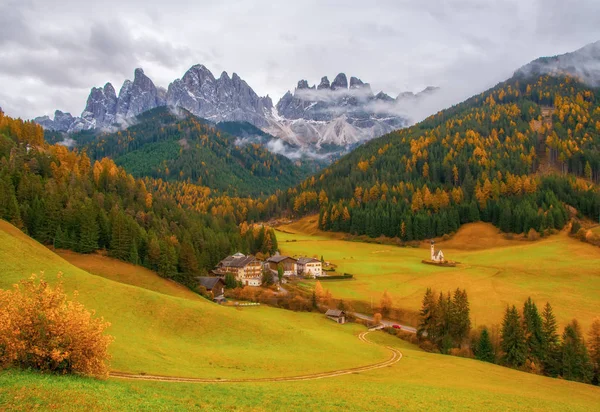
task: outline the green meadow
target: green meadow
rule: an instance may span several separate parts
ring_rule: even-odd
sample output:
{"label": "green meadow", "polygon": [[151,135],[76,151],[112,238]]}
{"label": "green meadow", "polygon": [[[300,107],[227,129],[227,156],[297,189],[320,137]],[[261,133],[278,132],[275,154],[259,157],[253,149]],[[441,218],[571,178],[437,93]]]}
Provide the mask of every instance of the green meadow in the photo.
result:
{"label": "green meadow", "polygon": [[[293,312],[264,307],[239,310],[217,306],[190,293],[146,270],[102,257],[66,256],[72,261],[93,271],[95,275],[76,267],[4,222],[0,222],[0,288],[6,288],[33,272],[45,271],[48,280],[61,270],[67,291],[79,290],[79,300],[112,323],[109,332],[116,338],[111,348],[113,370],[176,376],[236,378],[289,376],[371,364],[388,359],[391,353],[382,345],[393,346],[403,352],[402,360],[390,367],[331,378],[297,382],[191,383],[135,381],[112,378],[104,381],[74,376],[43,375],[35,372],[11,370],[0,371],[0,410],[20,411],[41,410],[75,410],[98,411],[117,410],[146,411],[231,410],[256,411],[356,410],[361,411],[403,410],[408,411],[435,410],[495,411],[516,410],[549,411],[590,411],[598,407],[600,388],[525,373],[473,360],[428,353],[382,332],[370,333],[369,338],[374,344],[360,342],[356,337],[364,328],[353,324],[337,325],[318,314]],[[357,251],[369,246],[380,246],[355,244]]]}
{"label": "green meadow", "polygon": [[[344,410],[355,411],[390,411],[394,410],[413,411],[431,410],[440,411],[500,411],[513,410],[536,411],[589,411],[597,409],[600,396],[600,388],[596,387],[529,374],[473,360],[426,353],[394,337],[379,332],[369,336],[372,340],[399,348],[403,354],[402,360],[393,367],[335,378],[302,382],[213,384],[197,384],[131,381],[112,379],[105,381],[73,377],[51,377],[28,372],[0,372],[0,403],[10,410],[27,411],[32,409],[89,410],[160,410],[185,411],[189,410],[297,411],[317,410],[322,411]],[[331,352],[324,351],[323,357],[334,356]]]}
{"label": "green meadow", "polygon": [[[420,262],[429,258],[429,247],[425,244],[418,248],[340,240],[322,235],[310,235],[278,231],[276,235],[283,254],[319,256],[337,265],[337,272],[354,274],[353,280],[323,282],[323,286],[331,291],[332,297],[377,304],[386,289],[391,295],[396,307],[409,311],[418,311],[425,291],[429,286],[438,291],[454,290],[458,287],[466,289],[470,298],[472,320],[475,325],[501,323],[505,306],[515,304],[520,308],[529,295],[541,306],[550,301],[560,323],[565,324],[576,317],[586,329],[595,316],[600,316],[600,248],[572,239],[561,233],[539,241],[505,240],[486,225],[477,224],[460,230],[454,239],[435,245],[444,251],[446,258],[461,263],[455,268],[426,265]],[[482,240],[475,235],[478,231],[482,232]],[[307,286],[312,287],[313,282],[306,282]]]}
{"label": "green meadow", "polygon": [[[74,266],[8,224],[0,221],[0,288],[7,289],[13,284],[33,273],[45,272],[46,280],[55,281],[57,272],[62,272],[66,291],[79,291],[79,300],[112,324],[107,332],[116,338],[110,349],[112,356],[111,369],[118,371],[190,377],[220,378],[280,376],[295,375],[361,366],[385,360],[390,356],[385,349],[360,342],[355,336],[365,328],[351,324],[338,327],[323,316],[308,313],[285,311],[267,307],[232,308],[220,306],[203,299],[178,297],[92,275]],[[156,279],[148,280],[148,271],[141,270],[140,285],[148,284],[158,280],[168,283],[150,272]],[[339,354],[333,357],[322,357],[324,347]]]}

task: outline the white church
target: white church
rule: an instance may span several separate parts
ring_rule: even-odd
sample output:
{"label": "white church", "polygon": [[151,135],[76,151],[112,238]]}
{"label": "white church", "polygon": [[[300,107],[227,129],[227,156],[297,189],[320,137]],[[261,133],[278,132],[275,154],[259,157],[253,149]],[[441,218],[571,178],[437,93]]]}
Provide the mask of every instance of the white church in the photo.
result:
{"label": "white church", "polygon": [[435,243],[432,239],[431,244],[431,261],[438,263],[445,263],[444,254],[442,250],[435,251]]}

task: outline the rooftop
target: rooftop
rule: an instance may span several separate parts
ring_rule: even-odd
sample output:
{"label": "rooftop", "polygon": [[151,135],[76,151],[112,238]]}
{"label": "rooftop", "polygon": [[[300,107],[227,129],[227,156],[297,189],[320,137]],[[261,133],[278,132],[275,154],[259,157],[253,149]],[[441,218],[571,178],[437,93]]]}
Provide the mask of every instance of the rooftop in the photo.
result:
{"label": "rooftop", "polygon": [[341,310],[337,309],[328,309],[326,313],[326,317],[327,316],[339,317],[345,315],[345,312]]}
{"label": "rooftop", "polygon": [[267,259],[268,262],[278,263],[283,261],[287,259],[291,259],[295,261],[297,259],[292,258],[288,256],[282,255],[276,255]]}
{"label": "rooftop", "polygon": [[320,260],[314,258],[306,257],[302,257],[297,260],[299,264],[304,264],[316,262],[320,262]]}
{"label": "rooftop", "polygon": [[200,285],[205,287],[208,290],[212,290],[219,281],[223,282],[221,278],[217,277],[213,277],[199,276],[200,277],[196,277],[196,279],[199,283]]}

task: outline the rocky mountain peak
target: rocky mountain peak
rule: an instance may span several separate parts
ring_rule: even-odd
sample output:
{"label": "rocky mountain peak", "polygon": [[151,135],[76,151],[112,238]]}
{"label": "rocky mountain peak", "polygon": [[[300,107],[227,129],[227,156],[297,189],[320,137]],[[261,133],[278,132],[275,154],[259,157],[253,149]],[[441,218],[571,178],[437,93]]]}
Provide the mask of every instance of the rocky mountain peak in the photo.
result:
{"label": "rocky mountain peak", "polygon": [[343,73],[339,73],[335,78],[331,85],[331,89],[333,90],[344,89],[348,89],[348,81],[346,75]]}
{"label": "rocky mountain peak", "polygon": [[327,76],[323,76],[325,77],[322,77],[320,82],[317,88],[319,90],[326,89],[330,89],[331,85],[330,86],[330,82]]}
{"label": "rocky mountain peak", "polygon": [[297,84],[297,89],[299,90],[304,89],[308,89],[310,88],[307,80],[299,80]]}
{"label": "rocky mountain peak", "polygon": [[359,78],[352,76],[350,79],[350,89],[355,89],[360,88],[365,85]]}

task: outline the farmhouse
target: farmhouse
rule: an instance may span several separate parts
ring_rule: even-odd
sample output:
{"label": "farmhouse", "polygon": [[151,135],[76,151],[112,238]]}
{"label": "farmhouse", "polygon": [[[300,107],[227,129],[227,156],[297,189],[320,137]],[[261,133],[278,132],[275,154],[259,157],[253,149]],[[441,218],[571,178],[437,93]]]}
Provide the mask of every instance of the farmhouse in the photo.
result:
{"label": "farmhouse", "polygon": [[297,266],[298,274],[309,277],[318,277],[322,276],[322,262],[314,258],[302,257],[297,260]]}
{"label": "farmhouse", "polygon": [[431,261],[439,263],[443,263],[445,262],[444,255],[442,250],[435,251],[435,243],[432,239],[431,244]]}
{"label": "farmhouse", "polygon": [[262,264],[253,255],[246,256],[240,253],[236,253],[235,255],[229,256],[221,261],[213,272],[218,275],[223,276],[229,273],[234,275],[237,281],[242,282],[243,285],[256,286],[261,286],[262,268]]}
{"label": "farmhouse", "polygon": [[344,311],[337,309],[330,309],[326,311],[326,316],[330,319],[336,322],[336,323],[343,324],[346,322],[346,315]]}
{"label": "farmhouse", "polygon": [[219,277],[214,277],[200,276],[195,278],[198,282],[198,286],[203,286],[208,292],[212,292],[213,296],[217,297],[223,295],[224,291],[225,285],[224,281]]}
{"label": "farmhouse", "polygon": [[297,274],[297,263],[296,259],[283,255],[275,255],[267,259],[268,268],[273,272],[277,273],[280,266],[283,268],[283,275],[289,277]]}

